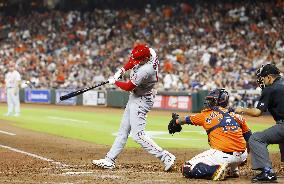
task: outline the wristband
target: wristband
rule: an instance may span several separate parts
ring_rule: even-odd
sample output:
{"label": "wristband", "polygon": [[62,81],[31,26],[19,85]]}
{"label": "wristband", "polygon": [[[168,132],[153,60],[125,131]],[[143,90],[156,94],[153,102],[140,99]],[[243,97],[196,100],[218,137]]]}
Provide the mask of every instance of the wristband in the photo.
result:
{"label": "wristband", "polygon": [[186,116],[185,119],[186,124],[192,124],[192,123],[189,116]]}

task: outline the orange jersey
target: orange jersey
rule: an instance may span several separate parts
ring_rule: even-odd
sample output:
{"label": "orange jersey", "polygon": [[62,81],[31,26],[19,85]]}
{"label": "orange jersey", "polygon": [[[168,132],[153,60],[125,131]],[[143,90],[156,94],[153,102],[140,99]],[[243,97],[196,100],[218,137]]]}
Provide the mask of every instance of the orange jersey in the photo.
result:
{"label": "orange jersey", "polygon": [[[211,148],[226,152],[233,152],[235,151],[240,152],[245,150],[246,148],[246,142],[243,136],[243,134],[249,131],[250,131],[247,124],[245,119],[241,116],[230,111],[229,115],[240,125],[238,126],[231,126],[219,127],[211,131],[208,136],[208,139],[210,143]],[[220,123],[223,118],[223,116],[220,112],[209,109],[207,109],[200,111],[202,112],[195,115],[190,115],[189,118],[191,122],[190,123],[197,126],[203,126],[203,128],[207,131],[211,128]],[[219,108],[223,113],[227,112],[227,110],[223,108]]]}

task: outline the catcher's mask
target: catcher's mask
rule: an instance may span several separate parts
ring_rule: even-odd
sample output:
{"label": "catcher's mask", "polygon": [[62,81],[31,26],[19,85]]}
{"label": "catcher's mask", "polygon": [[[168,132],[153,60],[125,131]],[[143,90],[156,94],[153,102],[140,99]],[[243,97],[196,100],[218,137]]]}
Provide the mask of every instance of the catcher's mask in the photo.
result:
{"label": "catcher's mask", "polygon": [[205,105],[209,107],[210,108],[214,107],[215,106],[220,106],[224,108],[227,107],[229,99],[229,93],[224,89],[216,89],[211,91],[210,91],[208,95],[205,98]]}
{"label": "catcher's mask", "polygon": [[280,71],[275,65],[271,64],[265,64],[267,65],[262,65],[261,68],[258,69],[256,73],[257,83],[260,88],[263,89],[266,87],[264,83],[264,82],[263,78],[267,76],[272,74],[273,75],[280,75]]}

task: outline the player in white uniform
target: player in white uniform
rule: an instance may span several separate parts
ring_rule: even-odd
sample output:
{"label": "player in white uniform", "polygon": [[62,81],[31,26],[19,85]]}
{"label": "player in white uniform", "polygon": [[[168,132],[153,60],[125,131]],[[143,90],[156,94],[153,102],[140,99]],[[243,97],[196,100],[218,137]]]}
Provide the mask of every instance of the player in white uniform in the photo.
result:
{"label": "player in white uniform", "polygon": [[[21,76],[19,72],[15,70],[15,65],[13,64],[9,64],[9,70],[7,74],[6,72],[5,78],[6,90],[7,94],[7,98],[8,112],[4,115],[9,116],[14,115],[15,116],[19,116],[20,114],[20,104],[19,93],[19,89],[21,78]],[[13,114],[13,111],[14,109],[15,113]]]}
{"label": "player in white uniform", "polygon": [[[118,134],[110,150],[107,154],[104,159],[97,160],[93,160],[91,164],[107,169],[111,169],[115,168],[115,163],[116,159],[124,147],[131,131],[132,138],[148,152],[161,160],[165,166],[164,170],[167,171],[171,168],[175,160],[175,156],[157,145],[145,132],[147,114],[151,109],[153,105],[155,95],[153,91],[153,87],[158,81],[158,68],[159,62],[156,54],[154,50],[145,45],[138,45],[131,51],[131,56],[127,64],[117,72],[113,77],[109,78],[109,83],[117,86],[126,91],[132,91],[129,96],[129,99],[125,109]],[[123,82],[117,81],[122,74],[129,69],[132,69],[130,76],[130,80],[127,82]]]}

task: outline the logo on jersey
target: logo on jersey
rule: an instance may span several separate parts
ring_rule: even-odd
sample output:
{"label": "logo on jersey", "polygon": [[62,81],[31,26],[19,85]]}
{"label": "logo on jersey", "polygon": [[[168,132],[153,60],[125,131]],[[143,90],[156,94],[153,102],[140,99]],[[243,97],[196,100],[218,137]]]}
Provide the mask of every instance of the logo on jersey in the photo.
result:
{"label": "logo on jersey", "polygon": [[238,125],[236,121],[235,121],[230,117],[224,117],[225,119],[225,126],[223,126],[223,131],[226,132],[230,131],[234,131],[238,130]]}
{"label": "logo on jersey", "polygon": [[214,112],[210,113],[209,117],[206,118],[206,123],[209,124],[211,123],[212,119],[218,116],[220,114],[218,112],[212,111]]}

